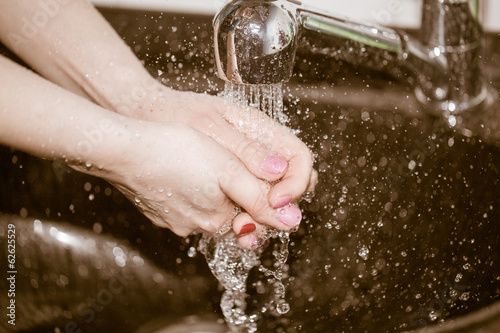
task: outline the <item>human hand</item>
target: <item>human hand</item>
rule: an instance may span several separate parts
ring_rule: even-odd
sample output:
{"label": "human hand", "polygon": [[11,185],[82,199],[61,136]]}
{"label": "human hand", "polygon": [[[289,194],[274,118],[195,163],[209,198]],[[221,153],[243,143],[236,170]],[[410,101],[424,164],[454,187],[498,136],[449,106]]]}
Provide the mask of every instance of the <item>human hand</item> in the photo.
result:
{"label": "human hand", "polygon": [[[134,125],[128,127],[131,134],[124,138],[116,138],[116,144],[124,147],[111,152],[103,169],[99,170],[97,175],[108,180],[121,191],[156,225],[168,228],[178,235],[186,236],[195,231],[202,230],[213,233],[219,229],[228,221],[232,220],[235,205],[241,207],[247,212],[237,215],[234,219],[234,225],[250,223],[265,224],[280,229],[289,229],[299,224],[301,218],[299,209],[291,205],[278,210],[269,205],[267,198],[270,190],[270,185],[254,176],[233,154],[210,138],[186,125],[177,123],[134,121]],[[283,211],[288,215],[284,217]]]}
{"label": "human hand", "polygon": [[[242,122],[242,111],[238,106],[227,103],[220,98],[208,95],[172,90],[155,81],[149,81],[142,94],[136,94],[133,99],[117,108],[119,112],[133,117],[155,121],[172,121],[186,124],[208,136],[224,147],[241,161],[249,171],[259,178],[273,184],[266,193],[269,205],[278,210],[282,219],[294,220],[300,213],[297,207],[290,204],[297,201],[305,191],[313,191],[317,181],[317,173],[313,168],[313,157],[307,146],[287,129],[262,113],[252,121]],[[238,215],[238,218],[233,221],[233,230],[237,234],[240,245],[245,248],[251,248],[267,224],[273,226],[272,224],[259,222],[259,218],[253,216],[251,210]],[[288,229],[282,224],[277,224],[277,229]],[[260,135],[255,134],[256,127]]]}
{"label": "human hand", "polygon": [[[170,89],[155,81],[144,85],[148,89],[142,89],[144,93],[129,103],[121,104],[124,110],[117,107],[118,111],[133,117],[154,121],[169,121],[183,123],[207,135],[238,157],[249,170],[259,178],[271,182],[281,181],[274,184],[270,191],[269,198],[270,205],[274,207],[282,207],[291,202],[295,202],[307,191],[313,191],[317,181],[317,173],[313,168],[313,159],[312,154],[306,145],[285,127],[277,123],[262,112],[259,123],[254,120],[250,123],[241,121],[242,111],[237,105],[227,103],[218,97],[190,92],[181,92]],[[271,169],[262,166],[272,165],[273,160],[276,167]],[[255,127],[259,128],[260,136],[256,136]],[[288,162],[285,167],[281,158]]]}
{"label": "human hand", "polygon": [[[140,119],[176,122],[186,124],[211,138],[237,157],[235,161],[242,162],[246,168],[259,178],[271,182],[280,181],[271,188],[264,181],[267,191],[250,192],[249,197],[255,199],[254,205],[240,198],[244,188],[230,185],[218,187],[247,211],[234,220],[234,229],[244,218],[280,228],[285,228],[276,219],[275,212],[271,207],[281,207],[281,218],[291,221],[301,212],[286,203],[296,201],[304,191],[313,188],[316,181],[316,174],[312,169],[312,158],[307,148],[295,136],[268,120],[263,125],[268,140],[249,139],[249,132],[238,124],[239,108],[226,106],[221,100],[210,96],[176,92],[161,85],[149,76],[142,64],[109,25],[87,1],[71,1],[67,6],[61,6],[61,14],[51,19],[39,36],[17,45],[5,34],[22,31],[23,26],[16,13],[35,13],[40,8],[27,1],[18,2],[14,5],[7,5],[2,8],[2,25],[7,29],[0,29],[0,38],[15,50],[17,54],[41,74],[58,85],[88,99],[109,110],[119,110],[121,96],[132,92],[130,82],[139,82],[146,77],[155,82],[155,93],[144,95],[145,99],[136,101],[135,106],[139,106],[137,114],[128,114]],[[3,135],[6,143],[47,158],[60,158],[66,162],[71,162],[71,150],[67,141],[86,141],[77,135],[84,122],[90,129],[97,124],[86,109],[82,114],[81,101],[77,101],[76,96],[65,95],[53,87],[46,88],[44,84],[32,85],[24,83],[14,88],[10,79],[5,91],[21,91],[38,101],[45,100],[47,104],[33,103],[17,108],[16,117],[10,117],[5,128],[15,130],[16,135]],[[148,166],[155,165],[145,148],[137,144],[135,138],[129,142],[116,142],[107,149],[102,149],[102,154],[107,155],[116,147],[124,146],[123,156],[115,156],[115,165],[107,174],[101,169],[102,176],[120,187],[132,199],[138,198],[146,213],[157,224],[161,225],[164,217],[168,222],[167,213],[158,212],[163,201],[159,196],[150,198],[146,187],[126,172],[141,170],[141,166],[133,161],[132,153],[142,158]],[[38,130],[27,131],[28,135],[19,135],[17,128],[31,129],[30,124],[35,127],[39,123],[31,121],[30,114],[38,114],[41,105],[46,106],[42,119],[47,120],[54,119],[52,126],[45,126],[45,132]],[[75,21],[79,22],[78,28],[61,34],[59,28]],[[159,147],[155,147],[159,165],[166,163]],[[25,102],[8,98],[19,95],[9,93],[5,99],[13,104]],[[173,227],[174,232],[185,234],[190,228]],[[215,155],[217,160],[229,160],[227,155]],[[165,177],[168,169],[154,170]],[[63,109],[61,101],[71,101],[67,107]],[[102,110],[95,109],[94,116],[101,116]],[[65,139],[51,141],[54,134]],[[63,120],[71,121],[74,127],[66,126]],[[151,185],[157,178],[147,175]],[[27,93],[29,87],[43,87],[45,89],[33,89]],[[148,145],[154,146],[154,141],[149,137]],[[76,169],[90,173],[84,166]],[[44,92],[37,98],[33,98],[34,93]],[[209,164],[211,169],[223,166]],[[25,114],[28,120],[22,120],[21,113]],[[47,140],[40,146],[35,145],[42,140]],[[32,140],[36,133],[40,140]],[[180,179],[165,178],[176,182]],[[78,163],[80,157],[73,156]],[[9,77],[18,79],[17,74]],[[96,156],[86,156],[92,160]],[[178,218],[183,221],[181,212]],[[143,133],[145,139],[149,133]]]}

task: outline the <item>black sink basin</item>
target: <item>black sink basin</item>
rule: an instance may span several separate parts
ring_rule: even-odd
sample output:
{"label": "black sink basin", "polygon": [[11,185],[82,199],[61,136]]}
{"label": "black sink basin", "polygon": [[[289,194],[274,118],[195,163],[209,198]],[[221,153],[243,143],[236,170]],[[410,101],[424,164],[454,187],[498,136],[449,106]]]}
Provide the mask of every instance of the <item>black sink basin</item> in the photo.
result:
{"label": "black sink basin", "polygon": [[[291,305],[290,313],[277,318],[264,314],[259,322],[259,332],[402,332],[426,328],[431,332],[472,332],[480,327],[485,332],[498,332],[500,312],[500,231],[500,145],[495,128],[474,132],[483,117],[489,117],[489,125],[498,124],[498,105],[478,112],[473,127],[450,128],[444,120],[429,115],[413,99],[411,89],[381,74],[339,64],[332,60],[299,54],[294,79],[285,85],[286,107],[291,124],[316,155],[316,167],[320,175],[315,198],[301,203],[305,218],[299,231],[293,234],[288,264],[287,297]],[[181,240],[169,231],[156,228],[119,193],[104,181],[74,172],[61,164],[40,160],[16,151],[0,147],[0,212],[11,215],[0,216],[0,236],[6,236],[9,223],[15,224],[18,233],[17,266],[17,319],[15,328],[1,323],[0,328],[46,332],[58,327],[62,333],[68,324],[93,332],[144,332],[179,323],[179,318],[203,318],[196,322],[213,323],[220,330],[219,290],[201,255],[194,253],[196,238]],[[215,77],[211,52],[211,18],[110,9],[102,9],[103,13],[143,61],[150,71],[167,85],[184,90],[216,92],[223,86]],[[249,312],[259,307],[262,297],[249,283]],[[88,297],[98,300],[92,321],[81,303],[89,305]],[[125,276],[131,281],[117,292]],[[1,297],[0,304],[5,310],[7,298]],[[253,279],[262,278],[255,272]]]}

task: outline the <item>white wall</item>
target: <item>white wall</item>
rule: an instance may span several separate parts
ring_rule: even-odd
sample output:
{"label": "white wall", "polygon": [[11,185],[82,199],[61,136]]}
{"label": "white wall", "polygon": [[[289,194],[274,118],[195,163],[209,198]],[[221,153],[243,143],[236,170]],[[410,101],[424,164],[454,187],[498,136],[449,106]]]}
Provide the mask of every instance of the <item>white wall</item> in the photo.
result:
{"label": "white wall", "polygon": [[[420,12],[421,0],[308,0],[301,0],[304,4],[322,9],[339,15],[343,15],[355,18],[377,22],[383,24],[389,24],[393,26],[417,28],[420,23]],[[228,0],[90,0],[96,4],[106,6],[111,6],[133,8],[144,8],[158,10],[195,13],[214,14]],[[500,32],[500,0],[484,0],[486,5],[484,13],[486,30]]]}

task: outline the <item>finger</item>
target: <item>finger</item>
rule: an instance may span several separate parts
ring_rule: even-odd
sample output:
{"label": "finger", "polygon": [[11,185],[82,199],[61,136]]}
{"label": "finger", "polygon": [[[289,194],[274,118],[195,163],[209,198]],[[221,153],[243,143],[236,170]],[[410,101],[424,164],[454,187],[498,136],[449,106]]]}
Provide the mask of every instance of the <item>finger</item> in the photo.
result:
{"label": "finger", "polygon": [[300,222],[302,217],[300,211],[296,206],[288,205],[278,209],[274,209],[269,205],[268,197],[270,185],[258,179],[247,170],[240,164],[236,164],[227,169],[226,176],[219,178],[220,187],[227,196],[246,211],[256,222],[268,225],[278,229],[287,230],[297,226]]}
{"label": "finger", "polygon": [[254,250],[258,248],[258,246],[254,244],[256,244],[258,238],[257,237],[255,234],[248,234],[240,236],[239,236],[237,240],[238,240],[238,244],[244,249],[250,249]]}
{"label": "finger", "polygon": [[309,192],[313,192],[315,189],[316,185],[317,185],[319,180],[318,179],[318,174],[317,170],[313,169],[313,171],[312,171],[309,183],[307,190]]}
{"label": "finger", "polygon": [[[311,152],[305,144],[285,127],[277,123],[269,117],[262,113],[259,126],[259,130],[262,134],[259,138],[261,144],[279,153],[282,157],[288,161],[288,167],[285,175],[278,184],[275,185],[270,194],[269,200],[271,205],[275,207],[280,207],[287,204],[291,201],[295,201],[299,199],[305,191],[314,186],[315,177],[313,169],[313,165],[314,159]],[[233,105],[228,105],[225,111],[226,119],[238,129],[248,136],[254,135],[254,128],[242,125],[238,120],[238,114],[239,108]]]}
{"label": "finger", "polygon": [[248,170],[259,178],[272,182],[282,178],[286,172],[288,167],[288,161],[256,141],[249,138],[243,133],[238,131],[230,124],[226,122],[218,122],[211,127],[211,133],[205,133],[227,149],[233,154],[246,166]]}
{"label": "finger", "polygon": [[270,142],[270,148],[279,152],[289,152],[289,155],[284,156],[287,160],[289,165],[286,173],[279,183],[275,184],[271,190],[269,198],[270,204],[274,207],[281,207],[289,202],[296,202],[310,187],[314,188],[317,176],[316,172],[313,168],[314,159],[312,153],[304,143],[294,135],[283,128],[275,126],[273,129],[275,132],[274,136],[278,138]]}
{"label": "finger", "polygon": [[306,151],[301,154],[306,154],[307,156],[296,155],[291,158],[287,172],[281,180],[281,181],[275,184],[270,191],[269,198],[270,204],[275,208],[279,208],[296,201],[307,191],[309,191],[315,187],[317,182],[317,173],[312,166],[312,160],[309,156],[309,151]]}
{"label": "finger", "polygon": [[242,248],[247,249],[255,249],[254,246],[257,240],[259,232],[263,227],[259,223],[255,222],[249,214],[245,213],[240,213],[235,219],[233,223],[233,230],[237,236],[238,242]]}
{"label": "finger", "polygon": [[[254,134],[252,136],[239,130],[225,119],[220,113],[215,113],[216,116],[200,118],[195,121],[190,122],[190,126],[210,137],[223,146],[239,159],[247,168],[251,172],[259,178],[272,182],[282,178],[286,171],[288,166],[287,160],[267,147],[261,144]],[[219,98],[211,96],[204,96],[210,99],[204,101],[212,104],[216,108],[224,103]],[[256,119],[244,121],[254,128],[258,128],[259,124]],[[240,112],[240,121],[243,114],[244,113]]]}
{"label": "finger", "polygon": [[245,249],[250,249],[255,250],[264,244],[270,235],[267,231],[267,227],[254,221],[250,215],[245,213],[241,213],[233,224],[233,230],[237,235],[238,242],[241,247]]}
{"label": "finger", "polygon": [[248,170],[259,178],[272,182],[281,179],[286,174],[288,167],[288,161],[265,148],[255,141],[246,137],[241,133],[232,128],[232,131],[227,130],[225,136],[231,135],[240,140],[238,143],[235,139],[234,144],[228,144],[227,146],[229,151],[239,158],[238,159],[244,163]]}

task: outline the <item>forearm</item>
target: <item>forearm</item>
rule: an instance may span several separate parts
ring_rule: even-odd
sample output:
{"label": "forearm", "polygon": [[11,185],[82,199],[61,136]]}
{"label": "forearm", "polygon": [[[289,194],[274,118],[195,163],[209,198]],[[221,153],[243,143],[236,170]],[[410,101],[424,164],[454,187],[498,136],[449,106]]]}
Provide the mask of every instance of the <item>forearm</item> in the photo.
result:
{"label": "forearm", "polygon": [[[0,40],[44,77],[57,84],[82,96],[89,98],[104,107],[115,111],[126,102],[119,99],[131,93],[131,83],[148,85],[151,78],[138,59],[108,23],[91,4],[84,0],[15,0],[0,0]],[[119,110],[124,114],[128,110]]]}
{"label": "forearm", "polygon": [[0,143],[45,158],[61,160],[82,171],[89,165],[88,172],[92,174],[93,170],[113,162],[110,156],[114,153],[120,156],[116,149],[124,146],[126,141],[130,136],[127,129],[129,122],[127,118],[103,109],[92,103],[49,82],[0,55],[0,70],[4,79],[0,81]]}

